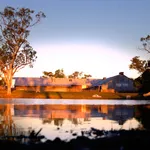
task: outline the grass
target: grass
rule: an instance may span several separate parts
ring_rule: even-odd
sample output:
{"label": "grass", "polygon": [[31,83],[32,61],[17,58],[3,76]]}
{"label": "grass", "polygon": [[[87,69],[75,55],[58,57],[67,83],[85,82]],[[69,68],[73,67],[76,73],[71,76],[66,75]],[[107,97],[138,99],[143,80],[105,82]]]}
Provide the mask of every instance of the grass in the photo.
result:
{"label": "grass", "polygon": [[[126,96],[129,95],[131,96],[131,99],[137,99],[138,95],[138,93],[109,93],[94,91],[90,91],[74,92],[41,92],[37,93],[33,91],[28,91],[14,90],[13,92],[12,90],[11,98],[33,98],[50,99],[126,99]],[[7,94],[5,90],[0,90],[0,98],[8,98]],[[92,96],[96,94],[102,96],[100,97],[94,97]]]}

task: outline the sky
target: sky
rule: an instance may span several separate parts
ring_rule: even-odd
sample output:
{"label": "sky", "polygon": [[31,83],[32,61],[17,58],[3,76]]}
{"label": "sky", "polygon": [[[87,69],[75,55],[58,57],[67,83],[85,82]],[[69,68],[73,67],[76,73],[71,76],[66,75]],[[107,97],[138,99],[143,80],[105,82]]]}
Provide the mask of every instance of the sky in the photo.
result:
{"label": "sky", "polygon": [[41,0],[0,0],[0,12],[7,6],[11,6],[15,8],[20,7],[24,7],[29,8],[37,12],[41,11],[45,13],[46,18],[42,19],[41,22],[32,28],[28,40],[33,48],[33,49],[37,51],[37,58],[33,68],[26,67],[15,74],[16,77],[39,77],[43,75],[43,71],[54,72],[58,69],[63,69],[65,74],[69,75],[76,71],[82,72],[86,74],[91,74],[93,78],[98,78],[109,77],[120,74],[118,73],[123,71],[125,75],[131,78],[135,78],[139,76],[136,71],[129,69],[130,60],[135,56],[139,56],[143,59],[148,59],[149,57],[147,53],[138,49],[143,44],[139,41],[141,37],[145,37],[149,34],[150,28],[150,8],[149,10],[150,0]]}

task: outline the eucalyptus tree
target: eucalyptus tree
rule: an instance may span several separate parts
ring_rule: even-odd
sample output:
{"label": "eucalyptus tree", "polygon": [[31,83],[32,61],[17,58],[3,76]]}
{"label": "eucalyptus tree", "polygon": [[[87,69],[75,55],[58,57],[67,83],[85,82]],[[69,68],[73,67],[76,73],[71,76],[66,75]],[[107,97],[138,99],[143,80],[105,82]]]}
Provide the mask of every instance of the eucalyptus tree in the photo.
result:
{"label": "eucalyptus tree", "polygon": [[88,74],[84,74],[84,77],[81,78],[86,79],[92,77],[92,75]]}
{"label": "eucalyptus tree", "polygon": [[54,77],[57,78],[65,78],[65,74],[63,69],[57,69],[55,72]]}
{"label": "eucalyptus tree", "polygon": [[[147,68],[148,63],[146,63],[150,60],[144,60],[140,59],[140,56],[136,56],[131,59],[131,64],[129,66],[130,70],[131,69],[137,70],[139,74],[144,72]],[[147,35],[149,36],[143,37],[139,40],[142,42],[142,47],[138,49],[146,52],[148,53],[146,54],[150,54],[150,35]]]}
{"label": "eucalyptus tree", "polygon": [[77,79],[81,77],[83,73],[83,72],[76,71],[74,72],[70,75],[69,74],[68,78],[75,78],[73,79],[77,78]]}
{"label": "eucalyptus tree", "polygon": [[137,70],[139,74],[144,72],[146,68],[146,60],[143,60],[138,57],[140,56],[136,56],[131,59],[131,64],[129,66],[130,70],[131,69]]}
{"label": "eucalyptus tree", "polygon": [[5,82],[7,86],[7,94],[9,95],[11,94],[11,90],[12,80],[15,73],[26,66],[33,67],[33,63],[34,63],[37,57],[36,55],[36,51],[35,51],[27,40],[29,36],[31,28],[37,24],[41,21],[41,18],[45,17],[44,13],[43,12],[39,12],[35,14],[34,10],[32,10],[28,8],[21,8],[5,7],[3,11],[0,12],[0,71]]}
{"label": "eucalyptus tree", "polygon": [[46,78],[50,78],[54,77],[54,74],[51,72],[43,71],[43,76],[41,77]]}
{"label": "eucalyptus tree", "polygon": [[57,78],[65,78],[65,74],[63,69],[58,69],[54,72],[56,73],[45,71],[43,71],[43,76],[41,77],[46,78],[50,78],[54,77]]}
{"label": "eucalyptus tree", "polygon": [[150,54],[150,35],[146,36],[148,37],[143,37],[140,39],[142,43],[143,47],[143,48],[140,49],[143,50]]}
{"label": "eucalyptus tree", "polygon": [[[148,92],[150,91],[150,68],[149,70],[150,66],[150,59],[146,60],[144,60],[140,59],[140,56],[136,56],[131,59],[131,64],[129,66],[130,70],[131,69],[137,70],[140,75],[139,77],[134,80],[134,84],[136,88],[137,88],[139,92],[143,93]],[[141,38],[142,46],[142,47],[138,49],[146,52],[147,52],[148,56],[150,53],[150,35],[146,36],[148,37],[143,37]]]}

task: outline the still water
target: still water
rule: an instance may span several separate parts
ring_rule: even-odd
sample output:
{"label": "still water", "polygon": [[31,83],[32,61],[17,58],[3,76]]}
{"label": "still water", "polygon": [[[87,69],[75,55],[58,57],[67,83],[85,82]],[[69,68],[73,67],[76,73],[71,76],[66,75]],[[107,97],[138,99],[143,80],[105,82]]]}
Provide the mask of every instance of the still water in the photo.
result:
{"label": "still water", "polygon": [[66,141],[76,137],[82,134],[82,132],[87,133],[92,128],[105,131],[114,130],[123,130],[121,129],[129,130],[133,129],[150,130],[150,123],[149,119],[150,115],[150,100],[145,101],[141,100],[135,101],[137,100],[66,100],[59,99],[61,100],[37,99],[0,99],[0,136],[14,136],[22,134],[26,135],[32,130],[38,131],[41,129],[40,134],[45,136],[46,139],[50,139],[52,140],[58,137]]}

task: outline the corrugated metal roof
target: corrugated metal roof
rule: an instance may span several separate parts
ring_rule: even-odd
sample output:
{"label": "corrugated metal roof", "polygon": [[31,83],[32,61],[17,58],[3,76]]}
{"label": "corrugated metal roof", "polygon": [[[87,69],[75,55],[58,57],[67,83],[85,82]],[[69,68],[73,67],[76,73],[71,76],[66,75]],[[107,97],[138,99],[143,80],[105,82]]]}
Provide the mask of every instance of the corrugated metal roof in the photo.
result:
{"label": "corrugated metal roof", "polygon": [[123,78],[121,77],[126,78],[130,79],[124,75],[117,75],[112,77],[111,77],[97,81],[96,83],[92,84],[92,87],[98,86],[104,84],[105,84],[113,80],[117,80],[119,78]]}
{"label": "corrugated metal roof", "polygon": [[86,83],[86,79],[71,79],[71,80],[67,78],[36,78],[20,77],[16,77],[14,78],[15,80],[15,86],[64,86],[79,85],[91,85],[90,83]]}
{"label": "corrugated metal roof", "polygon": [[96,81],[98,82],[93,83],[92,86],[93,87],[101,85],[107,83],[112,80],[113,77],[108,78],[99,80]]}
{"label": "corrugated metal roof", "polygon": [[92,85],[92,86],[100,82],[102,79],[90,79],[89,81]]}

